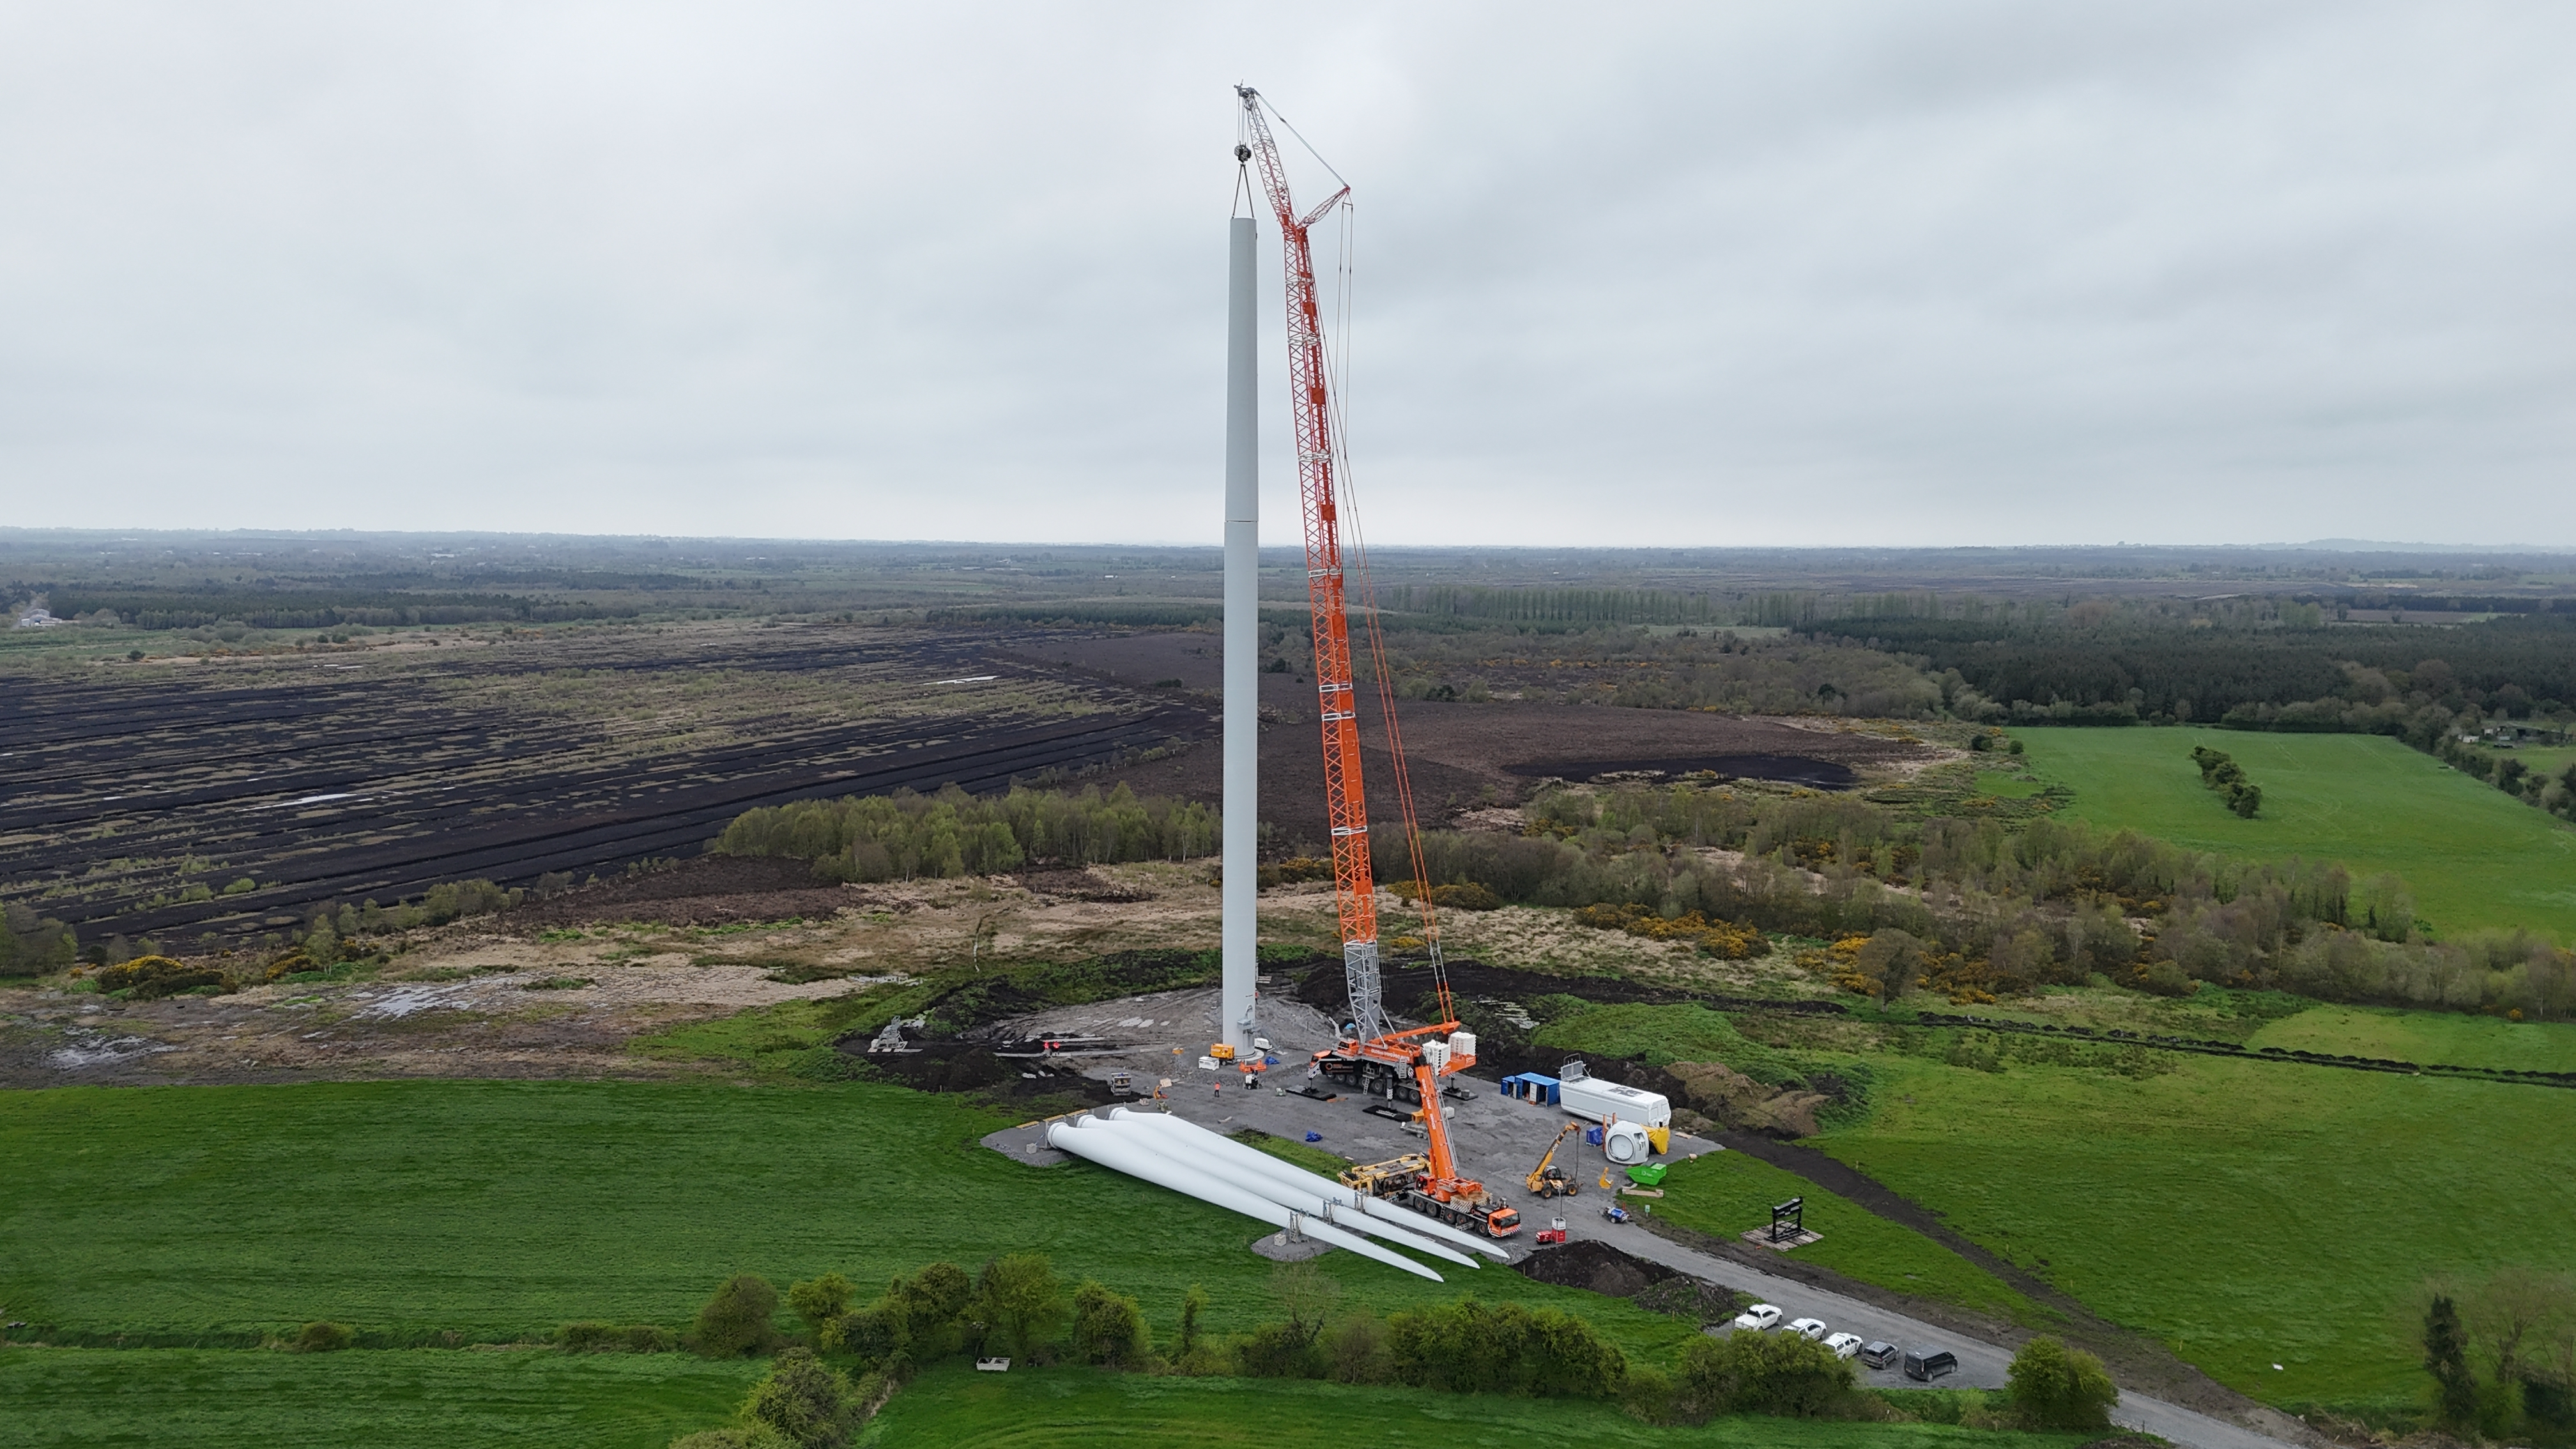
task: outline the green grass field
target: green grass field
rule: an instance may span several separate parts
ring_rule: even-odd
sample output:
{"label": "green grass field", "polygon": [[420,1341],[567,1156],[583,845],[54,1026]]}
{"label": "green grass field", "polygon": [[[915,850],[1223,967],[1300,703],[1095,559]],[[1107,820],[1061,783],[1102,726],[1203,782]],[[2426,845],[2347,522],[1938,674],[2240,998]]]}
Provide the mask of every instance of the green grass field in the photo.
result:
{"label": "green grass field", "polygon": [[[2423,1377],[2406,1310],[2427,1276],[2576,1261],[2576,1215],[2566,1211],[2561,1144],[2576,1123],[2576,1094],[2548,1088],[2368,1074],[2285,1063],[2159,1054],[2159,1075],[2011,1061],[1999,1073],[1943,1063],[1948,1034],[1935,1034],[1930,1056],[1867,1049],[1870,1027],[1813,1027],[1821,1046],[1777,1047],[1746,1039],[1726,1016],[1698,1006],[1611,1005],[1550,1024],[1541,1038],[1570,1050],[1723,1062],[1771,1078],[1824,1068],[1869,1080],[1868,1115],[1829,1126],[1817,1144],[1944,1216],[1952,1227],[2056,1284],[2107,1318],[2153,1332],[2217,1378],[2269,1402],[2362,1406],[2414,1399]],[[2521,1067],[2563,1067],[2576,1051],[2576,1028],[2422,1012],[2316,1006],[2251,1026],[2252,1043],[2337,1053]],[[1811,1219],[1827,1238],[1797,1254],[1871,1283],[1986,1307],[2006,1286],[1937,1245],[1809,1187]],[[1731,1152],[1675,1167],[1660,1212],[1704,1232],[1742,1232],[1802,1181]],[[2184,1023],[2185,1003],[2153,1002],[2154,1029],[2225,1035],[2216,1022]],[[2149,999],[2104,991],[2108,1007]]]}
{"label": "green grass field", "polygon": [[2576,760],[2576,746],[2523,745],[2510,750],[2482,749],[2478,752],[2493,760],[2519,759],[2530,772],[2545,776],[2557,776]]}
{"label": "green grass field", "polygon": [[1201,1449],[1288,1444],[1366,1445],[1371,1449],[1528,1449],[1534,1445],[1618,1443],[1645,1446],[1737,1446],[1788,1449],[1959,1449],[1974,1443],[2008,1449],[2059,1449],[2080,1443],[2086,1435],[1982,1433],[1934,1424],[1872,1424],[1733,1417],[1690,1429],[1649,1429],[1611,1405],[1464,1396],[1304,1382],[1136,1376],[1072,1368],[990,1375],[955,1365],[926,1374],[894,1399],[857,1441],[865,1449],[921,1444],[954,1449]]}
{"label": "green grass field", "polygon": [[[1169,1332],[1190,1283],[1208,1286],[1214,1331],[1246,1330],[1276,1312],[1263,1290],[1271,1265],[1245,1249],[1261,1229],[1243,1218],[1086,1164],[1023,1167],[976,1143],[1002,1121],[947,1099],[890,1087],[768,1088],[623,1083],[400,1082],[298,1086],[55,1090],[0,1093],[0,1303],[61,1339],[229,1346],[325,1317],[357,1326],[367,1346],[533,1339],[574,1318],[682,1325],[724,1276],[756,1271],[779,1285],[834,1269],[865,1285],[944,1257],[971,1269],[1000,1252],[1044,1251],[1069,1279],[1090,1275],[1140,1298],[1158,1332]],[[1353,1259],[1328,1264],[1354,1301],[1386,1310],[1463,1295],[1577,1308],[1633,1354],[1664,1362],[1693,1326],[1496,1268],[1452,1270],[1445,1287]]]}
{"label": "green grass field", "polygon": [[1768,1224],[1770,1206],[1803,1195],[1805,1226],[1822,1234],[1821,1241],[1792,1250],[1789,1256],[1900,1292],[1936,1298],[2006,1318],[2036,1321],[2036,1307],[2015,1289],[1936,1242],[1869,1212],[1786,1171],[1739,1152],[1720,1152],[1673,1164],[1663,1184],[1668,1196],[1652,1206],[1658,1216],[1722,1239]]}
{"label": "green grass field", "polygon": [[1999,798],[2027,798],[2038,795],[2044,787],[2038,783],[2018,775],[1991,771],[1978,771],[1975,776],[1975,788],[1978,793]]}
{"label": "green grass field", "polygon": [[[2188,848],[2259,860],[2299,856],[2343,862],[2359,880],[2392,870],[2411,886],[2421,917],[2443,934],[2483,927],[2526,927],[2576,941],[2576,829],[2389,739],[2379,736],[2242,732],[2202,728],[2064,729],[2017,730],[2031,768],[2042,780],[2071,788],[2075,798],[2067,813],[2105,826],[2131,828]],[[2189,752],[2197,744],[2231,753],[2263,793],[2262,814],[2252,821],[2237,818],[2202,784]]]}
{"label": "green grass field", "polygon": [[2021,1064],[1993,1074],[1903,1057],[1876,1056],[1878,1106],[1868,1122],[1831,1131],[1817,1144],[1944,1216],[1951,1226],[2062,1287],[2106,1317],[2155,1333],[2218,1380],[2272,1403],[2376,1404],[2416,1399],[2423,1378],[2408,1312],[2417,1288],[2432,1274],[2479,1275],[2510,1262],[2548,1267],[2576,1261],[2576,1214],[2568,1211],[2562,1147],[2576,1118],[2576,1095],[2546,1088],[2415,1078],[2192,1057],[2170,1074],[2138,1079]]}
{"label": "green grass field", "polygon": [[[2576,1071],[2576,1023],[2510,1022],[2492,1017],[2368,1007],[2320,1005],[2290,1017],[2268,1023],[2248,1038],[2248,1046],[2375,1057],[2427,1064],[2475,1065],[2511,1070]],[[2570,1101],[2571,1116],[2576,1116],[2576,1101]]]}
{"label": "green grass field", "polygon": [[185,1444],[210,1449],[416,1449],[520,1449],[662,1449],[673,1437],[729,1419],[766,1366],[752,1362],[712,1363],[684,1355],[567,1355],[551,1351],[359,1351],[313,1355],[254,1350],[14,1348],[0,1350],[0,1442],[13,1449],[70,1449],[81,1445]]}

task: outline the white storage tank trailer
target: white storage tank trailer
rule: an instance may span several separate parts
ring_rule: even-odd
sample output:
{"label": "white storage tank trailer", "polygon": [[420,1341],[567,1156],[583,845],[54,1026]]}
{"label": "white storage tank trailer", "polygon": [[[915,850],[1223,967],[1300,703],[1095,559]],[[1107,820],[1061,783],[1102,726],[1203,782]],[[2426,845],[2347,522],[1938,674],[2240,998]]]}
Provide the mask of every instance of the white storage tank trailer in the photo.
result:
{"label": "white storage tank trailer", "polygon": [[1569,1114],[1604,1126],[1602,1147],[1613,1164],[1632,1165],[1646,1161],[1652,1151],[1661,1151],[1669,1141],[1671,1111],[1668,1099],[1662,1094],[1590,1077],[1582,1061],[1566,1062],[1559,1075],[1558,1104]]}

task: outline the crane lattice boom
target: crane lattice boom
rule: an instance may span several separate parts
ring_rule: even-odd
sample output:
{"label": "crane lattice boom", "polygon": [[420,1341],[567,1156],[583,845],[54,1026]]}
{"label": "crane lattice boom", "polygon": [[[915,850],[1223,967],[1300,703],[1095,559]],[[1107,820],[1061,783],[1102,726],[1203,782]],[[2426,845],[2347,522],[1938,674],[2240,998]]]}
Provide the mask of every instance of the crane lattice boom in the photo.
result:
{"label": "crane lattice boom", "polygon": [[1377,966],[1378,939],[1367,816],[1358,741],[1355,680],[1348,629],[1345,577],[1337,516],[1336,450],[1321,318],[1309,231],[1348,196],[1346,185],[1305,216],[1297,211],[1280,156],[1254,92],[1240,87],[1249,154],[1280,227],[1285,276],[1291,408],[1297,457],[1328,820],[1351,1009],[1363,1042],[1381,1035],[1385,1027]]}
{"label": "crane lattice boom", "polygon": [[[1429,1152],[1418,1188],[1439,1205],[1486,1203],[1481,1183],[1458,1177],[1440,1106],[1440,1077],[1473,1064],[1473,1057],[1429,1038],[1450,1036],[1457,1028],[1438,954],[1436,929],[1392,706],[1381,670],[1381,697],[1442,1018],[1437,1024],[1401,1032],[1389,1032],[1382,993],[1369,826],[1360,755],[1348,601],[1339,514],[1341,460],[1310,235],[1312,226],[1346,202],[1347,184],[1307,213],[1299,212],[1257,92],[1238,86],[1243,128],[1237,159],[1258,168],[1261,188],[1281,229],[1290,378],[1328,819],[1352,1020],[1346,1041],[1323,1056],[1353,1067],[1366,1061],[1408,1080],[1421,1099]],[[1517,1215],[1500,1208],[1489,1227],[1505,1233]]]}

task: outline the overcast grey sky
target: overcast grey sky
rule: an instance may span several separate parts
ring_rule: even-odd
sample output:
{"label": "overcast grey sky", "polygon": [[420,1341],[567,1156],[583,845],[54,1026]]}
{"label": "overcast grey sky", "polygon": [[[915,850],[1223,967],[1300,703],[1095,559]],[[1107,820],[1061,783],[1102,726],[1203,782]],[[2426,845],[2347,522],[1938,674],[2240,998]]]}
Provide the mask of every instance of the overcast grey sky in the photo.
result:
{"label": "overcast grey sky", "polygon": [[[2576,7],[2550,3],[1410,5],[188,4],[0,4],[0,524],[465,528],[830,537],[1215,542],[1219,533],[1224,255],[1237,79],[1261,87],[1356,187],[1351,441],[1372,539],[1386,543],[1894,544],[2375,539],[2576,545]],[[1274,237],[1265,226],[1266,543],[1293,543]]]}

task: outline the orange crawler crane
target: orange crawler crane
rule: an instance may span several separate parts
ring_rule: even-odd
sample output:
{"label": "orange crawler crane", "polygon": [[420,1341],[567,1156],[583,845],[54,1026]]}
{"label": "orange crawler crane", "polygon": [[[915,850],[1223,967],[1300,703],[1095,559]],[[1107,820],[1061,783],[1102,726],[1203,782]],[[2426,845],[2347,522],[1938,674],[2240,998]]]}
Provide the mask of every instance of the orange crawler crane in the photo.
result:
{"label": "orange crawler crane", "polygon": [[[1355,1168],[1343,1175],[1348,1184],[1449,1222],[1502,1237],[1518,1231],[1519,1214],[1457,1171],[1441,1107],[1441,1079],[1475,1064],[1475,1038],[1459,1028],[1446,978],[1389,682],[1381,668],[1377,682],[1437,1002],[1436,1025],[1391,1031],[1382,1000],[1374,885],[1360,757],[1340,513],[1349,506],[1308,229],[1347,202],[1347,184],[1310,212],[1299,214],[1258,93],[1238,86],[1241,114],[1237,160],[1259,170],[1261,187],[1279,223],[1286,280],[1287,338],[1326,795],[1350,1012],[1337,1044],[1314,1058],[1317,1074],[1364,1094],[1416,1103],[1427,1141],[1427,1154]],[[1368,598],[1364,546],[1358,554],[1363,603]],[[1364,612],[1375,644],[1376,614]]]}

